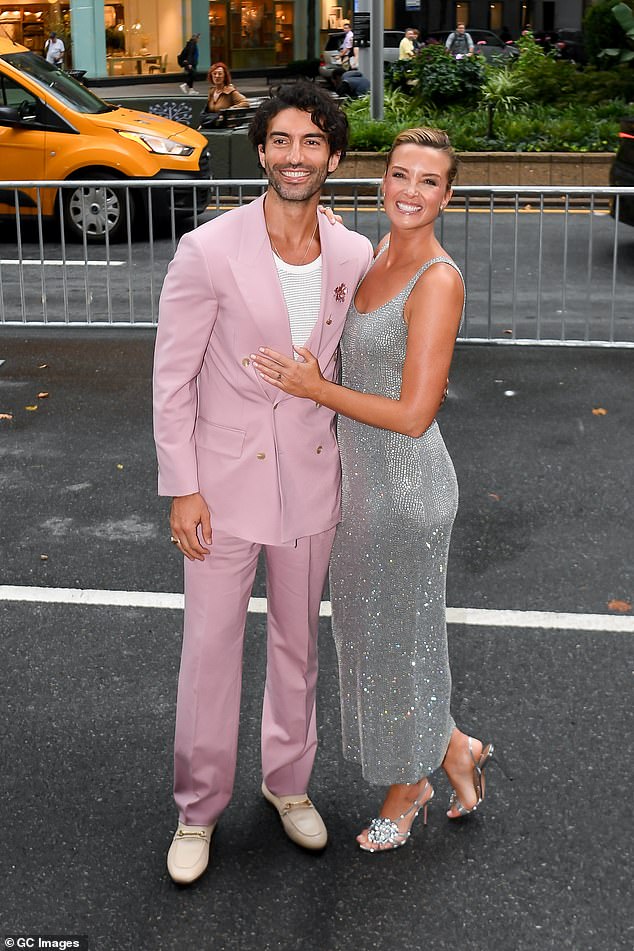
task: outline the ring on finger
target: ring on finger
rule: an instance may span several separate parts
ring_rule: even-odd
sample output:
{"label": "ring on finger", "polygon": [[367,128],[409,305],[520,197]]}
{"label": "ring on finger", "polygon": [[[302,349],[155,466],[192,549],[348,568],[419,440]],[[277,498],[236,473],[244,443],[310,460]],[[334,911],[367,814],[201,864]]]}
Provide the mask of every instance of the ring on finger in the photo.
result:
{"label": "ring on finger", "polygon": [[179,545],[181,541],[173,536],[170,536],[170,540],[172,544]]}

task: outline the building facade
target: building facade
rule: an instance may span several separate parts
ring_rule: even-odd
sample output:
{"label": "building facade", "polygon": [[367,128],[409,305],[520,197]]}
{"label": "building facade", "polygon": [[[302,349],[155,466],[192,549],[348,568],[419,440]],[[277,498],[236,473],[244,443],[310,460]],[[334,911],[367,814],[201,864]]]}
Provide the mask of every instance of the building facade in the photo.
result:
{"label": "building facade", "polygon": [[[116,3],[99,0],[16,0],[0,3],[0,32],[41,53],[49,31],[54,29],[67,45],[67,65],[86,70],[90,77],[111,77],[161,72],[178,72],[177,55],[193,32],[201,33],[199,71],[205,71],[211,63],[220,60],[236,70],[260,70],[318,56],[326,33],[341,28],[344,20],[352,18],[356,0],[345,0],[338,6],[327,0],[122,0]],[[384,0],[384,26],[389,29],[403,29],[407,26],[418,26],[422,32],[452,28],[459,19],[472,27],[500,32],[505,26],[515,37],[529,24],[535,29],[578,28],[590,0],[395,0]]]}

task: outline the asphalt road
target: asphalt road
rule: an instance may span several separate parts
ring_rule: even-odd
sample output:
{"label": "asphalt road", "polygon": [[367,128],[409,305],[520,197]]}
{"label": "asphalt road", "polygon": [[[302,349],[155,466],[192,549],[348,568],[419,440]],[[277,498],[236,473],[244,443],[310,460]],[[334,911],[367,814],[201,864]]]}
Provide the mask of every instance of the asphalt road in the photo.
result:
{"label": "asphalt road", "polygon": [[[330,828],[331,843],[321,856],[304,853],[285,838],[276,815],[260,795],[258,734],[265,658],[264,617],[248,616],[239,769],[233,802],[218,825],[209,872],[189,890],[176,888],[165,873],[165,855],[176,821],[171,795],[171,746],[181,618],[176,610],[0,600],[3,777],[1,934],[35,933],[88,935],[91,951],[417,951],[421,948],[601,951],[630,948],[634,937],[627,867],[631,852],[624,749],[632,729],[628,694],[633,634],[526,628],[522,620],[525,610],[602,614],[610,624],[610,600],[633,601],[631,463],[634,447],[632,351],[460,346],[453,363],[451,393],[439,420],[457,470],[462,495],[449,564],[449,606],[517,610],[515,627],[450,625],[450,649],[454,683],[454,716],[462,727],[497,743],[514,780],[491,770],[486,803],[472,821],[451,825],[443,815],[449,791],[441,776],[428,829],[416,825],[409,846],[389,855],[369,855],[357,849],[353,835],[375,810],[381,791],[365,786],[355,768],[341,761],[335,660],[328,619],[321,621],[319,705],[320,748],[311,791]],[[0,333],[0,411],[13,418],[0,420],[0,553],[3,585],[160,592],[181,591],[180,560],[169,542],[165,501],[156,498],[149,393],[153,331],[4,329]],[[261,571],[253,594],[265,595]]]}
{"label": "asphalt road", "polygon": [[[461,207],[444,214],[440,235],[442,243],[464,269],[468,291],[464,336],[471,338],[498,339],[513,336],[526,339],[610,340],[634,342],[634,230],[620,224],[616,242],[614,221],[604,212],[577,211],[567,215],[552,208],[543,215],[523,206],[517,216],[502,208],[490,215],[488,209],[472,208],[467,216]],[[41,245],[36,226],[24,229],[22,256],[28,263],[20,265],[16,252],[14,228],[7,226],[0,241],[0,320],[85,322],[109,322],[151,322],[155,320],[162,281],[181,231],[150,243],[146,240],[89,248],[87,257],[81,244],[68,243],[63,252],[52,227],[47,228]],[[384,214],[360,210],[355,214],[346,210],[348,203],[338,200],[346,224],[367,235],[375,243],[389,228]],[[72,262],[68,267],[59,266],[63,260]]]}

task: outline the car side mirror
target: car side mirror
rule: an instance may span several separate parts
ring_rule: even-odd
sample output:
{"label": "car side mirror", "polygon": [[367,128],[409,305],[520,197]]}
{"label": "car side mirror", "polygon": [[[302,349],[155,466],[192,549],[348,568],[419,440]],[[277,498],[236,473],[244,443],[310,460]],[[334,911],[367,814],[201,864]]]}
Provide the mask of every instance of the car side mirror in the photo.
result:
{"label": "car side mirror", "polygon": [[19,107],[9,106],[0,106],[0,125],[13,126],[23,125],[33,121],[37,118],[34,104],[28,101],[24,101]]}
{"label": "car side mirror", "polygon": [[19,125],[21,122],[21,117],[20,112],[17,108],[10,106],[0,106],[0,125],[10,126],[15,125]]}

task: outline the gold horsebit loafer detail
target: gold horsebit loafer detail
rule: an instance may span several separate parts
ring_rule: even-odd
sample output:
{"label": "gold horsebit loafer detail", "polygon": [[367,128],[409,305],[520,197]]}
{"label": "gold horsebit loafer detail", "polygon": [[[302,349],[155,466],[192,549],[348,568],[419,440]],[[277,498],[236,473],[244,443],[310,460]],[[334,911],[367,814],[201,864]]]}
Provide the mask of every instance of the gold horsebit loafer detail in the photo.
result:
{"label": "gold horsebit loafer detail", "polygon": [[206,869],[209,861],[209,852],[211,839],[215,828],[215,823],[208,826],[189,826],[179,823],[168,853],[167,862],[168,871],[172,880],[180,884],[189,884],[202,875]]}
{"label": "gold horsebit loafer detail", "polygon": [[284,830],[289,838],[299,846],[310,849],[321,849],[327,844],[327,831],[322,819],[313,803],[307,795],[290,795],[279,797],[272,793],[263,781],[262,786],[262,792],[265,798],[276,808],[281,819]]}

